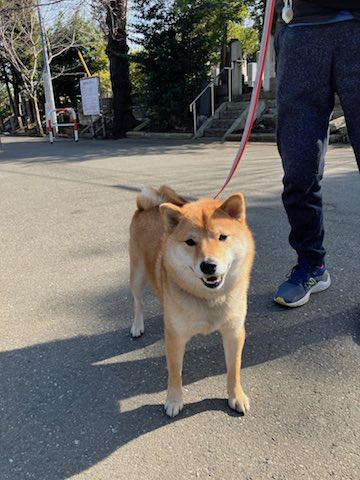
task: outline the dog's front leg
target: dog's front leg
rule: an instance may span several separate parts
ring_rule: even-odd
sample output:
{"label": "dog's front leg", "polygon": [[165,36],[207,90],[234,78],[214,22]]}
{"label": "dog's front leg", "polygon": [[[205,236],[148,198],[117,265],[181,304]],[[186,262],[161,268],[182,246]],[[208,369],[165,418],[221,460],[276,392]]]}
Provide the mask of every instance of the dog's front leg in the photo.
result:
{"label": "dog's front leg", "polygon": [[178,415],[183,408],[182,387],[182,372],[184,352],[187,339],[173,331],[171,327],[167,328],[165,326],[165,347],[168,372],[168,385],[167,396],[165,404],[165,410],[167,415],[171,417]]}
{"label": "dog's front leg", "polygon": [[221,330],[223,341],[225,356],[227,371],[227,375],[228,403],[231,408],[239,412],[244,414],[248,412],[250,408],[249,400],[241,387],[240,378],[241,360],[243,347],[245,340],[245,328],[243,324],[239,331],[231,326],[224,326]]}

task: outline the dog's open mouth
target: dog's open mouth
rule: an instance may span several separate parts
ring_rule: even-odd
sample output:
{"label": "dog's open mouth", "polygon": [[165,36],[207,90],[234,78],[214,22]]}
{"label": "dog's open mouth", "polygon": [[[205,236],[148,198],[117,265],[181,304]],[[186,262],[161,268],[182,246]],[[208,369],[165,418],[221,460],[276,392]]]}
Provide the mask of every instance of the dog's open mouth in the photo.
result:
{"label": "dog's open mouth", "polygon": [[212,289],[220,287],[223,283],[224,279],[224,276],[212,276],[205,278],[201,278],[202,281],[204,285],[208,288],[212,288]]}

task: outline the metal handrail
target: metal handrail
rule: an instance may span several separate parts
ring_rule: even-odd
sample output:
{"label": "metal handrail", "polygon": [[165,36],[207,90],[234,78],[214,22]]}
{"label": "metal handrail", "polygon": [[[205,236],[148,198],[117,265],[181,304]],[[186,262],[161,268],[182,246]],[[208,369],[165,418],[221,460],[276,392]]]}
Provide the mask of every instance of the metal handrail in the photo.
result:
{"label": "metal handrail", "polygon": [[228,101],[231,102],[232,100],[232,83],[231,72],[234,68],[234,62],[232,62],[232,67],[224,67],[209,83],[189,105],[190,112],[193,113],[193,118],[194,136],[197,131],[197,120],[196,103],[206,92],[210,87],[211,93],[211,116],[214,116],[215,110],[215,81],[221,76],[224,71],[228,70]]}
{"label": "metal handrail", "polygon": [[210,88],[211,94],[211,114],[213,117],[215,110],[215,103],[214,84],[214,80],[213,78],[210,82],[191,103],[189,106],[190,112],[193,113],[193,123],[194,135],[196,134],[197,130],[197,118],[196,103],[209,88]]}
{"label": "metal handrail", "polygon": [[191,111],[191,106],[204,94],[214,81],[214,79],[212,79],[209,83],[191,103],[190,105],[190,109]]}

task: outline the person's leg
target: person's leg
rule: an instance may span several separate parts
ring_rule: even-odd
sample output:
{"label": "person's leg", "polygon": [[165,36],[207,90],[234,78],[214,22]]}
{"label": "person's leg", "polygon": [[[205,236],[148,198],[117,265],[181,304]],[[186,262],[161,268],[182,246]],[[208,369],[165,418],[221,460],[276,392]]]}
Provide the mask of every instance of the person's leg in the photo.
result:
{"label": "person's leg", "polygon": [[328,130],[329,118],[334,106],[334,90],[331,79],[332,57],[332,44],[327,26],[311,26],[307,27],[288,27],[279,35],[277,46],[277,107],[278,111],[277,140],[279,152],[282,159],[284,171],[284,182],[283,201],[291,228],[289,239],[290,245],[297,251],[299,264],[310,266],[319,266],[323,264],[325,253],[323,242],[324,236],[322,202],[320,188],[328,139]]}
{"label": "person's leg", "polygon": [[342,35],[338,38],[334,68],[334,77],[335,87],[338,94],[343,108],[347,126],[349,138],[353,148],[359,169],[360,170],[360,21],[351,21],[349,22],[343,22],[340,27]]}
{"label": "person's leg", "polygon": [[290,244],[297,252],[298,264],[292,271],[288,279],[280,285],[275,294],[274,299],[277,303],[290,307],[297,307],[305,304],[313,293],[322,291],[329,287],[331,282],[329,274],[324,266],[325,250],[323,244],[324,234],[321,189],[321,183],[328,140],[329,118],[334,106],[334,89],[332,77],[333,40],[328,26],[311,26],[305,27],[286,28],[277,38],[277,102],[278,112],[277,141],[284,168],[284,189],[282,198],[288,217],[291,229],[289,237]]}

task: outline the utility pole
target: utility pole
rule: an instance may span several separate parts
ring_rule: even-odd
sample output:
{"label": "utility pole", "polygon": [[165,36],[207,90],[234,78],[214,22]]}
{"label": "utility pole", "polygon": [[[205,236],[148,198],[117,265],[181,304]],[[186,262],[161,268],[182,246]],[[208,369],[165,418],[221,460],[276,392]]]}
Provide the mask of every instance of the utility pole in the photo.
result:
{"label": "utility pole", "polygon": [[[38,15],[42,47],[44,68],[43,66],[43,74],[45,97],[45,106],[46,120],[49,111],[55,109],[55,102],[52,82],[51,78],[51,74],[47,49],[45,31],[43,19],[41,15],[39,0],[36,0],[36,4]],[[56,113],[54,112],[51,117],[52,123],[56,125]],[[56,132],[58,132],[57,126],[55,128]]]}

